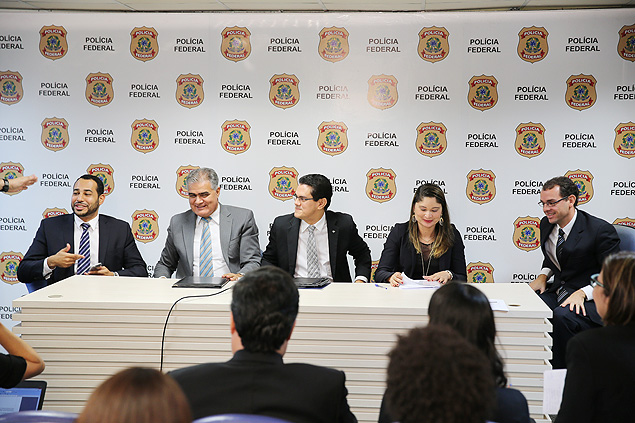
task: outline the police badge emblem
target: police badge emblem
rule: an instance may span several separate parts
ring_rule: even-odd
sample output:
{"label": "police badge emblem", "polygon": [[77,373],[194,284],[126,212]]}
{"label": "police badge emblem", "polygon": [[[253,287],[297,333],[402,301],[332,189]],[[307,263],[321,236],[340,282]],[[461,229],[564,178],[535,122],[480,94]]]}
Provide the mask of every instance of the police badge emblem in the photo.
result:
{"label": "police badge emblem", "polygon": [[176,99],[179,104],[187,108],[193,108],[198,106],[203,102],[204,98],[203,84],[204,80],[199,75],[189,74],[181,74],[176,80],[177,85],[176,94]]}
{"label": "police badge emblem", "polygon": [[130,33],[131,37],[130,50],[131,55],[136,59],[145,62],[154,59],[159,53],[158,33],[154,28],[146,27],[136,27]]}
{"label": "police badge emblem", "polygon": [[471,170],[467,175],[467,181],[466,194],[469,200],[480,205],[487,203],[493,200],[496,194],[495,180],[496,176],[491,170],[478,169],[480,170]]}
{"label": "police badge emblem", "polygon": [[449,55],[449,33],[445,28],[432,26],[434,27],[425,27],[419,32],[418,55],[425,61],[433,63],[443,60]]}
{"label": "police badge emblem", "polygon": [[324,28],[320,31],[319,35],[318,54],[325,60],[334,63],[345,59],[348,55],[350,51],[349,42],[349,33],[345,28],[331,27],[329,28]]}
{"label": "police badge emblem", "polygon": [[591,75],[585,75],[582,74],[574,76],[575,75],[570,76],[566,82],[566,86],[565,101],[568,106],[579,111],[587,109],[591,107],[595,104],[597,97],[596,88],[597,80]]}
{"label": "police badge emblem", "polygon": [[415,142],[415,146],[418,152],[423,155],[429,157],[435,157],[440,155],[447,150],[447,141],[446,137],[447,129],[443,123],[432,122],[422,123],[417,127],[417,137]]}
{"label": "police badge emblem", "polygon": [[61,208],[46,208],[42,214],[42,218],[45,219],[52,217],[68,214],[68,210]]}
{"label": "police badge emblem", "polygon": [[635,61],[635,23],[634,25],[626,26],[626,25],[621,28],[618,33],[620,38],[619,39],[617,47],[618,55],[625,60],[631,61]]}
{"label": "police badge emblem", "polygon": [[43,26],[39,32],[40,36],[39,49],[40,53],[46,58],[52,60],[56,60],[65,56],[68,51],[67,32],[63,26]]}
{"label": "police badge emblem", "polygon": [[0,72],[0,102],[7,105],[11,105],[16,104],[22,100],[23,96],[23,88],[22,83],[23,79],[20,74],[21,73],[10,71]]}
{"label": "police badge emblem", "polygon": [[[14,179],[18,177],[24,176],[24,167],[20,163],[8,162],[0,163],[0,179],[5,178],[9,179]],[[16,192],[5,192],[6,195],[16,195],[23,191],[18,191]]]}
{"label": "police badge emblem", "polygon": [[99,107],[105,106],[111,103],[114,98],[113,78],[108,73],[91,73],[86,78],[86,88],[85,95],[88,102],[93,105]]}
{"label": "police badge emblem", "polygon": [[588,202],[592,199],[594,192],[592,182],[594,178],[592,174],[588,171],[583,171],[579,169],[573,171],[567,171],[564,176],[565,176],[572,180],[577,186],[579,190],[578,201],[578,205],[582,205]]}
{"label": "police badge emblem", "polygon": [[518,154],[524,157],[531,158],[536,157],[543,153],[546,145],[545,136],[545,129],[543,125],[539,123],[527,122],[529,123],[522,123],[518,125],[515,131],[516,136],[515,149]]}
{"label": "police badge emblem", "polygon": [[618,218],[614,220],[613,224],[616,225],[620,225],[627,226],[633,228],[635,228],[635,219],[634,219],[626,217],[624,218]]}
{"label": "police badge emblem", "polygon": [[548,33],[545,28],[532,26],[533,27],[528,27],[522,28],[518,35],[519,39],[517,50],[518,56],[523,60],[530,63],[534,63],[543,60],[547,55],[549,50],[547,40]]}
{"label": "police badge emblem", "polygon": [[635,157],[635,123],[631,122],[626,123],[620,123],[615,129],[614,149],[617,154],[628,159]]}
{"label": "police badge emblem", "polygon": [[69,124],[65,119],[53,117],[54,118],[45,118],[40,125],[42,126],[41,141],[42,145],[47,149],[51,151],[60,151],[67,147],[70,141],[68,132]]}
{"label": "police badge emblem", "polygon": [[297,179],[298,173],[295,168],[285,167],[275,167],[269,172],[270,182],[269,180],[268,190],[269,194],[274,198],[278,200],[285,201],[293,198],[298,185]]}
{"label": "police badge emblem", "polygon": [[235,26],[233,27],[226,27],[221,33],[222,40],[221,47],[221,54],[228,60],[236,62],[246,59],[251,54],[250,32],[247,28]]}
{"label": "police badge emblem", "polygon": [[300,97],[299,88],[299,80],[295,75],[281,74],[276,74],[271,77],[270,81],[270,87],[269,98],[271,103],[278,108],[285,109],[295,106],[298,102]]}
{"label": "police badge emblem", "polygon": [[0,255],[0,279],[4,282],[11,285],[16,284],[20,282],[17,277],[17,269],[20,263],[24,256],[18,252],[11,251],[9,252],[2,252]]}
{"label": "police badge emblem", "polygon": [[394,76],[381,74],[383,75],[372,75],[368,81],[368,89],[367,100],[372,107],[383,110],[393,107],[398,102],[397,80]]}
{"label": "police badge emblem", "polygon": [[380,203],[386,202],[392,200],[396,194],[396,173],[391,169],[378,168],[376,169],[371,168],[366,175],[366,182],[365,191],[368,197],[373,201]]}
{"label": "police badge emblem", "polygon": [[186,183],[186,179],[189,173],[193,170],[200,168],[198,166],[187,165],[189,166],[181,166],[177,169],[176,173],[177,177],[176,184],[176,191],[181,197],[188,198],[188,192]]}
{"label": "police badge emblem", "polygon": [[88,167],[87,172],[88,174],[96,176],[101,179],[104,185],[104,195],[110,195],[114,190],[115,185],[114,180],[114,170],[109,164],[93,164]]}
{"label": "police badge emblem", "polygon": [[131,125],[132,129],[131,142],[132,147],[137,151],[145,154],[155,150],[158,146],[159,140],[158,130],[159,126],[155,120],[141,119],[143,120],[135,120]]}
{"label": "police badge emblem", "polygon": [[221,126],[222,131],[221,140],[221,145],[224,150],[235,155],[243,153],[249,149],[251,145],[250,130],[250,125],[245,121],[234,120],[230,121],[225,121]]}
{"label": "police badge emblem", "polygon": [[470,106],[477,110],[484,111],[493,108],[496,104],[498,99],[498,95],[497,91],[498,83],[495,77],[491,76],[482,75],[472,77],[468,83],[469,88],[468,95],[468,102]]}
{"label": "police badge emblem", "polygon": [[527,252],[532,251],[540,247],[540,219],[535,217],[525,216],[527,217],[520,217],[515,220],[513,224],[514,230],[512,237],[513,242],[516,247]]}
{"label": "police badge emblem", "polygon": [[318,127],[318,133],[317,148],[323,153],[332,156],[341,154],[347,149],[348,143],[347,133],[348,129],[346,125],[342,122],[331,121],[327,122],[322,122]]}
{"label": "police badge emblem", "polygon": [[375,273],[378,267],[379,260],[373,260],[371,263],[371,268],[370,283],[374,283],[376,282],[375,277]]}
{"label": "police badge emblem", "polygon": [[159,218],[158,214],[152,210],[142,209],[144,210],[137,210],[132,213],[132,233],[135,239],[140,242],[145,243],[151,242],[158,238],[159,231],[158,218]]}
{"label": "police badge emblem", "polygon": [[490,263],[478,262],[475,263],[471,262],[466,266],[467,274],[467,282],[474,283],[494,283],[493,273],[494,269]]}

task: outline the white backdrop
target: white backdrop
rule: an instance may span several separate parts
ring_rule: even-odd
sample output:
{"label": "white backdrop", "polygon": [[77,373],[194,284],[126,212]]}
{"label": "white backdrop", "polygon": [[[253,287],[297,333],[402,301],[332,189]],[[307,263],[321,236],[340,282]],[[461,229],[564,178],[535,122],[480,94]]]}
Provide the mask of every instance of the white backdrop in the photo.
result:
{"label": "white backdrop", "polygon": [[[464,237],[467,262],[479,265],[469,276],[489,282],[526,282],[538,274],[542,257],[526,218],[542,218],[538,192],[545,179],[568,172],[579,182],[581,170],[594,179],[582,182],[590,200],[580,207],[613,223],[617,218],[635,224],[635,169],[633,136],[635,116],[635,9],[574,11],[463,13],[196,14],[38,13],[0,11],[0,175],[37,174],[39,182],[29,190],[12,196],[0,195],[0,320],[10,319],[12,299],[26,293],[24,285],[15,283],[15,265],[29,247],[44,213],[56,208],[68,211],[73,181],[93,165],[109,165],[112,176],[98,170],[112,189],[100,211],[127,220],[149,242],[137,243],[151,271],[163,247],[170,217],[188,208],[188,202],[177,192],[177,172],[184,166],[213,166],[222,178],[221,202],[253,209],[259,226],[261,249],[266,247],[269,226],[275,216],[293,211],[292,201],[283,201],[270,194],[270,172],[275,168],[292,168],[299,174],[319,172],[331,178],[336,188],[331,208],[352,214],[376,261],[392,224],[406,220],[413,191],[422,181],[438,182],[446,192],[453,222]],[[133,123],[151,119],[158,126],[146,148],[142,153],[132,146]],[[95,107],[87,98],[103,98],[86,81],[96,73],[106,74],[112,85],[109,102]],[[321,123],[342,122],[348,131],[330,129],[335,155],[326,154],[318,146]],[[251,129],[237,128],[238,150],[225,151],[222,124],[238,119]],[[191,108],[177,102],[177,80],[182,77],[196,90]],[[476,78],[481,94],[488,89],[491,108],[477,110],[468,83]],[[490,201],[480,204],[469,199],[475,193],[467,175],[475,173],[488,187],[481,194]],[[516,129],[530,123],[535,139],[526,142],[523,156],[516,148]],[[293,106],[280,109],[270,99],[271,82],[281,75],[285,81],[279,101]],[[425,123],[432,143],[426,156],[416,148],[418,126]],[[533,247],[526,252],[514,244],[514,222],[520,218],[527,230],[524,243]],[[520,53],[527,45],[540,60],[527,62]],[[376,169],[382,173],[367,187],[367,174]],[[368,193],[375,183],[375,197],[385,195],[388,201],[374,201]],[[615,147],[616,127],[626,125]],[[566,103],[574,94],[580,110]],[[133,223],[133,213],[142,211],[142,219]],[[369,91],[369,79],[382,81]],[[41,142],[44,125],[49,148]],[[433,149],[436,138],[443,149]],[[321,38],[321,31],[336,27]],[[377,109],[377,102],[392,106]]]}

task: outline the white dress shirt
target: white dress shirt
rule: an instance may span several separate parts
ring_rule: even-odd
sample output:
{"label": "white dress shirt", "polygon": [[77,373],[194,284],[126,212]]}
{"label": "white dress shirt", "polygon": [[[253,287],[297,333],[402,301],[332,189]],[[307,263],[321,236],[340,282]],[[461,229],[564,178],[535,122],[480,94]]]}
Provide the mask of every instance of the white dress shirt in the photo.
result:
{"label": "white dress shirt", "polygon": [[[213,276],[219,277],[224,274],[231,273],[223,257],[220,239],[220,211],[221,205],[219,204],[217,208],[210,217],[211,219],[208,225],[210,233],[212,246],[212,260],[214,273]],[[207,223],[199,216],[197,216],[194,235],[193,254],[193,273],[191,274],[198,276],[200,273],[199,264],[200,266],[200,248],[201,238],[203,230],[203,225]]]}
{"label": "white dress shirt", "polygon": [[[314,224],[315,228],[314,234],[317,246],[318,261],[320,276],[332,278],[328,240],[328,230],[326,222],[326,215],[324,214],[320,220]],[[308,277],[307,249],[307,245],[309,233],[309,224],[302,220],[300,224],[297,253],[296,258],[295,277]]]}

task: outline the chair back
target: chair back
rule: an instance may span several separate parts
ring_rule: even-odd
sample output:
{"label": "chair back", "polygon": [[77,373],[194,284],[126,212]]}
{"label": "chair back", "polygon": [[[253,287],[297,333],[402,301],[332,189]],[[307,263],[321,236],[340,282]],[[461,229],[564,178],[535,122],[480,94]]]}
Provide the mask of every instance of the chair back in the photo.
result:
{"label": "chair back", "polygon": [[25,411],[14,413],[0,415],[0,423],[73,423],[77,418],[79,414],[66,412],[41,410],[34,411]]}
{"label": "chair back", "polygon": [[285,420],[272,417],[258,415],[244,414],[219,414],[221,415],[208,416],[194,420],[192,423],[292,423]]}
{"label": "chair back", "polygon": [[635,251],[635,228],[623,225],[613,224],[612,226],[614,227],[620,239],[620,251]]}

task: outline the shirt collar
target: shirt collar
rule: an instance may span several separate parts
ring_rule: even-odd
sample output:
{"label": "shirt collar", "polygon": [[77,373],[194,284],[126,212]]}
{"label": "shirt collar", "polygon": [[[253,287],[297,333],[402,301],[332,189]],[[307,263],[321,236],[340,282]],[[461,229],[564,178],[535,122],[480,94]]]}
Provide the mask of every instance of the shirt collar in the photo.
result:
{"label": "shirt collar", "polygon": [[97,214],[94,218],[87,222],[85,222],[79,217],[75,214],[73,214],[74,218],[74,223],[77,228],[82,229],[81,224],[84,223],[89,223],[91,228],[94,230],[98,230],[99,218],[99,214]]}
{"label": "shirt collar", "polygon": [[[326,226],[326,212],[325,212],[319,221],[314,224],[313,226],[315,226],[317,231],[319,232],[323,230]],[[303,220],[301,220],[300,229],[301,232],[304,232],[308,230],[309,224]]]}
{"label": "shirt collar", "polygon": [[[211,221],[215,224],[219,225],[220,223],[220,211],[221,205],[219,202],[218,206],[214,212],[210,215]],[[197,215],[196,225],[200,224],[202,217]]]}
{"label": "shirt collar", "polygon": [[[577,209],[574,208],[574,214],[571,220],[565,226],[561,228],[565,235],[566,239],[569,235],[573,227],[577,217]],[[557,232],[560,227],[556,224],[555,226]]]}

